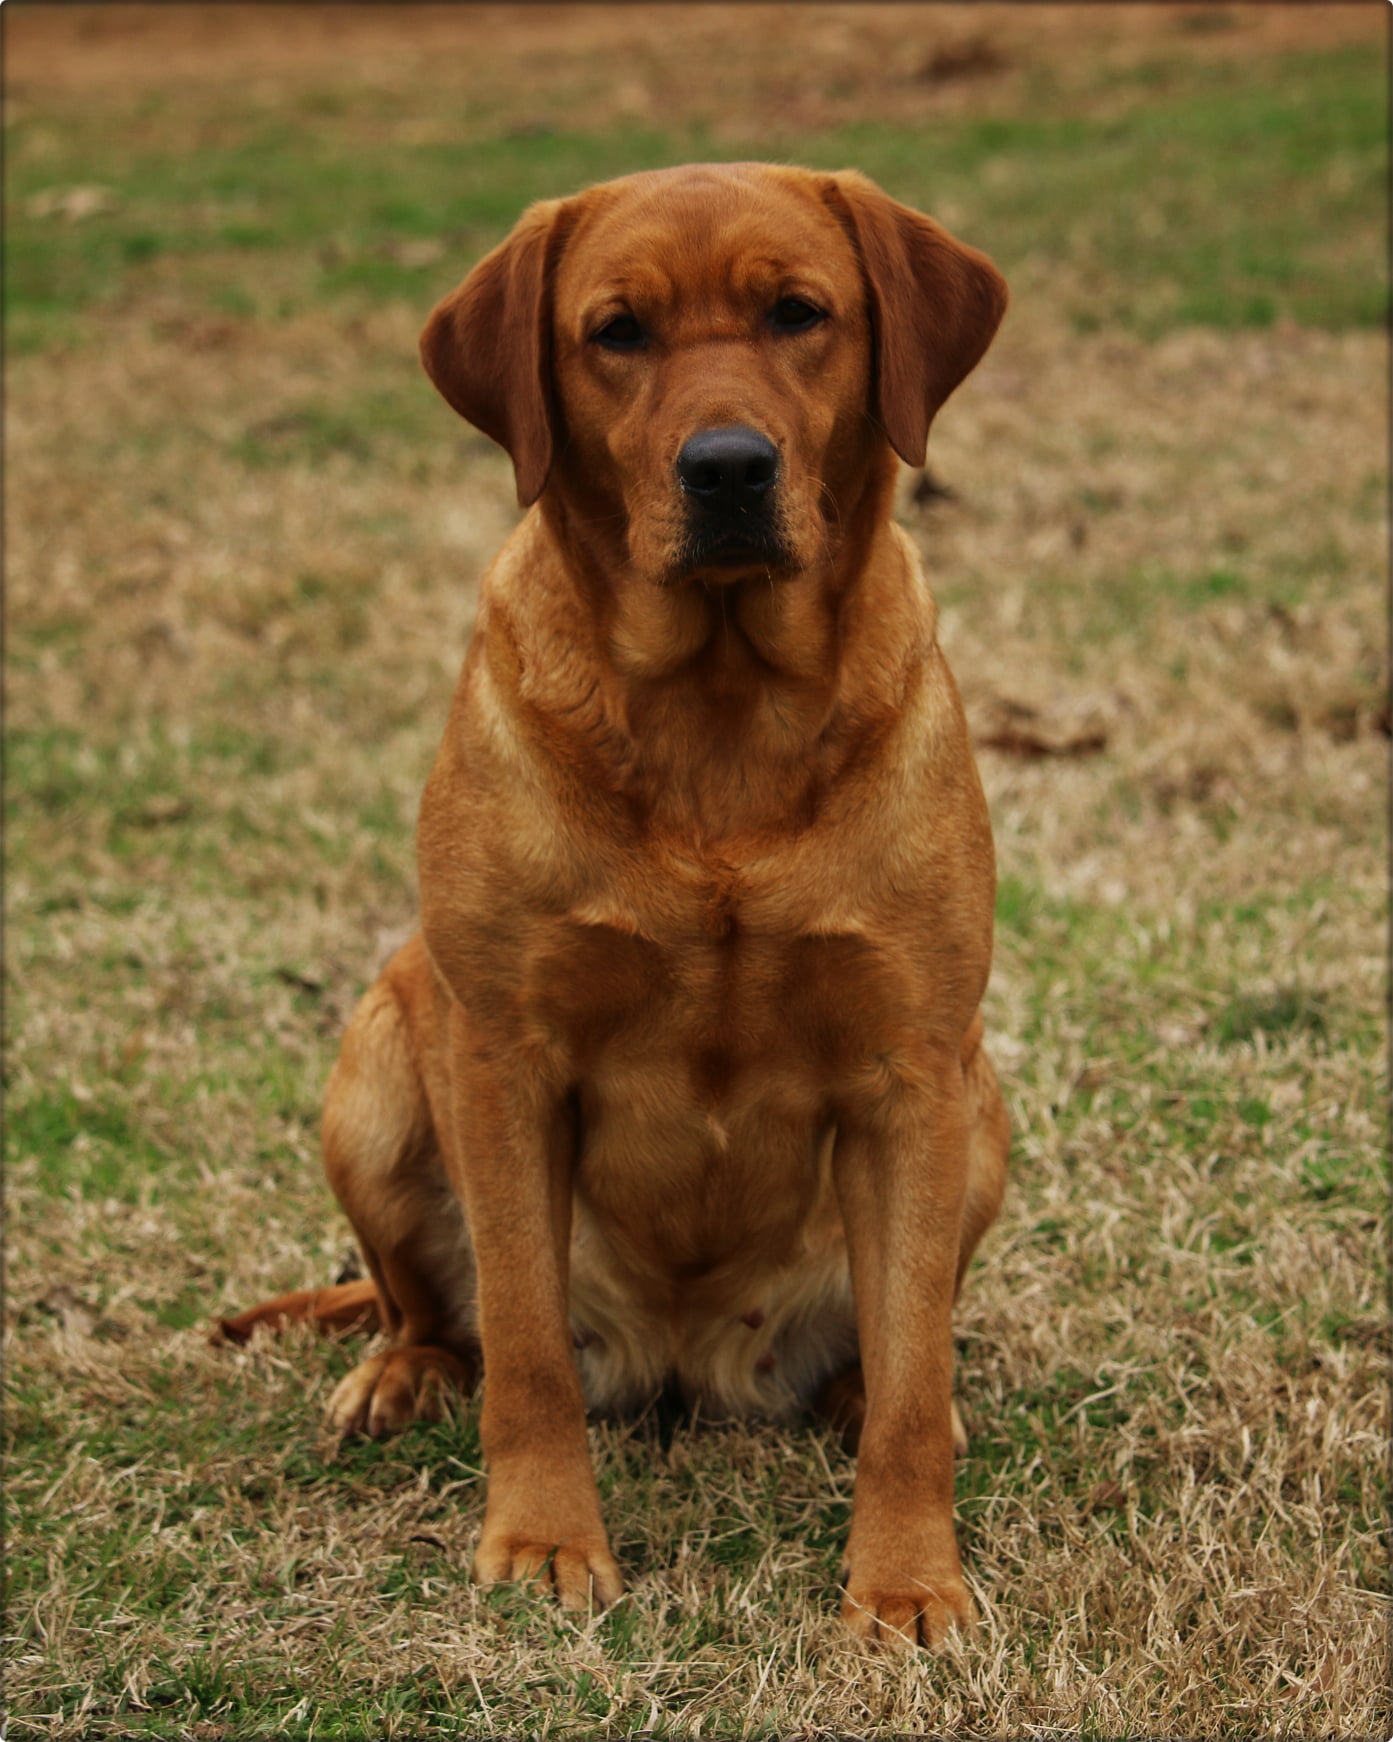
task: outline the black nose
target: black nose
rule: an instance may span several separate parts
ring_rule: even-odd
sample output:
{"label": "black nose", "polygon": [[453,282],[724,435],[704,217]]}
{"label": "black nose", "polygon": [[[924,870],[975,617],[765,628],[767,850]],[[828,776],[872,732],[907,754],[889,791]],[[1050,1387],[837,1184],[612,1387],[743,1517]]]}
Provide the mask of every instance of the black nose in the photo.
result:
{"label": "black nose", "polygon": [[738,511],[753,508],[777,480],[778,451],[764,435],[743,425],[701,431],[686,440],[677,458],[677,471],[681,489],[715,510]]}

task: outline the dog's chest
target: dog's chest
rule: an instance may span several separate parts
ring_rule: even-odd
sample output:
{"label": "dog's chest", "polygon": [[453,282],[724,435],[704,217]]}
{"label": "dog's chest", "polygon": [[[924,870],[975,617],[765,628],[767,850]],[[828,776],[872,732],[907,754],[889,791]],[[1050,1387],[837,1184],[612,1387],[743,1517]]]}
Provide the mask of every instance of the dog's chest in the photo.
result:
{"label": "dog's chest", "polygon": [[724,1261],[746,1244],[796,1239],[818,1192],[818,1146],[831,1127],[831,1091],[853,1056],[872,1044],[896,998],[887,965],[861,935],[819,926],[817,910],[791,876],[759,878],[723,864],[705,875],[657,878],[612,903],[592,902],[551,923],[530,955],[525,998],[546,1042],[563,1050],[579,1095],[581,1122],[580,1186],[600,1215],[678,1268],[695,1271]]}
{"label": "dog's chest", "polygon": [[723,862],[711,867],[683,867],[684,873],[632,878],[611,896],[591,899],[537,929],[527,954],[523,1002],[548,1041],[561,1045],[580,1080],[628,1072],[660,1071],[674,1094],[683,1081],[696,1103],[729,1104],[741,1076],[756,1069],[768,1077],[786,1075],[802,1063],[824,1070],[850,1036],[849,1005],[887,1008],[894,1002],[893,967],[856,926],[831,924],[826,906],[776,871],[754,874]]}

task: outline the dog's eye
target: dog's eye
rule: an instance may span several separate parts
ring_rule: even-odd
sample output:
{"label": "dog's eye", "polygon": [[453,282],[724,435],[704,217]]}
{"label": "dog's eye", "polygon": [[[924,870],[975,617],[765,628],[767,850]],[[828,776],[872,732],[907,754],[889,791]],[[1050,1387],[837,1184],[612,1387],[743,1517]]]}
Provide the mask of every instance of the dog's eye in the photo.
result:
{"label": "dog's eye", "polygon": [[825,317],[821,311],[803,299],[795,297],[784,297],[777,302],[771,314],[772,323],[777,330],[784,332],[803,332],[820,323]]}
{"label": "dog's eye", "polygon": [[593,341],[613,350],[632,350],[641,346],[645,338],[644,331],[632,315],[622,314],[612,318],[592,335]]}

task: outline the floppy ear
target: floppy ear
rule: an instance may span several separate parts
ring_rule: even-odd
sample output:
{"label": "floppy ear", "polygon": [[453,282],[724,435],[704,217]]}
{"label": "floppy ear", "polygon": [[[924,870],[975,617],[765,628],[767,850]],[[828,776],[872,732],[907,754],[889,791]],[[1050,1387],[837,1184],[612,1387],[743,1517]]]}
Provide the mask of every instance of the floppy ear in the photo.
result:
{"label": "floppy ear", "polygon": [[420,354],[425,370],[442,396],[459,414],[507,450],[513,460],[520,506],[529,506],[541,494],[551,464],[553,448],[550,323],[550,281],[563,201],[546,201],[530,206],[509,236],[474,268],[462,284],[435,307],[421,335]]}
{"label": "floppy ear", "polygon": [[956,240],[938,224],[890,198],[864,175],[850,170],[830,178],[829,201],[858,248],[868,287],[874,342],[874,393],[876,413],[895,451],[910,465],[923,465],[932,416],[984,355],[1006,309],[1008,287],[988,257]]}

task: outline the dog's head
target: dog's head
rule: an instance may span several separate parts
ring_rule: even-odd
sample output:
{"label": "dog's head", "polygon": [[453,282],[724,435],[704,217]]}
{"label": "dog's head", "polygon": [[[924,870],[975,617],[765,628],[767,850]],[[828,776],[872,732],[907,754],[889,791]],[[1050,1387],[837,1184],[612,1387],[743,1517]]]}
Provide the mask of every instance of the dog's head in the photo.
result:
{"label": "dog's head", "polygon": [[1005,283],[990,262],[853,171],[834,175],[749,164],[697,166],[638,174],[530,208],[514,230],[432,314],[421,339],[422,361],[439,391],[458,412],[509,451],[524,506],[547,490],[561,495],[573,519],[611,550],[617,569],[656,583],[798,574],[835,559],[857,499],[890,468],[890,448],[911,464],[922,463],[932,416],[985,352],[1006,307]]}

